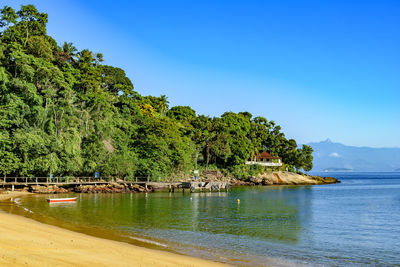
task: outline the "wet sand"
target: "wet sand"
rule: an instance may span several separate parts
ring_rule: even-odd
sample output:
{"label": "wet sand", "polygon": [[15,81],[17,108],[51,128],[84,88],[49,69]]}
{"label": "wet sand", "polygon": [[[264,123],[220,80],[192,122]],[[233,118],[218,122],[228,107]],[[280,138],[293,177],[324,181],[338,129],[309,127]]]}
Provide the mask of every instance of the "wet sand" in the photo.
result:
{"label": "wet sand", "polygon": [[[23,265],[32,266],[139,266],[224,266],[223,264],[196,258],[163,251],[159,251],[110,240],[95,237],[71,231],[54,226],[45,224],[20,216],[9,214],[4,212],[0,212],[0,265],[9,266],[19,266]],[[29,193],[11,192],[8,194],[0,194],[0,201],[5,201],[11,198],[17,197]]]}

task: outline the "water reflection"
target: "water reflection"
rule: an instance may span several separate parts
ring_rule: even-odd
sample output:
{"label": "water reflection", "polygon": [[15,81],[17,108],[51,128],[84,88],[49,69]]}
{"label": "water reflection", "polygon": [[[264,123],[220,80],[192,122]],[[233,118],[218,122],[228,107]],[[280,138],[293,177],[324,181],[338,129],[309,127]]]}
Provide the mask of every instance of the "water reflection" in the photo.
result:
{"label": "water reflection", "polygon": [[[243,187],[227,192],[182,194],[181,193],[129,194],[80,194],[77,202],[72,205],[50,205],[44,202],[46,197],[38,195],[24,199],[23,205],[32,210],[62,220],[115,229],[127,230],[139,233],[145,230],[163,230],[193,232],[208,234],[222,234],[238,236],[246,236],[259,239],[293,243],[297,242],[302,228],[302,223],[307,223],[311,214],[309,210],[311,187],[271,187],[253,188]],[[240,199],[240,203],[237,203],[236,199]]]}
{"label": "water reflection", "polygon": [[[59,225],[74,230],[112,239],[128,242],[146,240],[138,245],[165,244],[167,249],[194,256],[223,261],[235,265],[284,265],[360,266],[372,264],[382,266],[399,266],[400,212],[399,199],[400,177],[388,178],[383,174],[376,179],[368,178],[363,174],[358,178],[344,178],[342,183],[324,186],[310,186],[252,187],[236,188],[227,193],[175,193],[95,195],[86,194],[78,195],[78,201],[75,205],[51,206],[45,200],[47,196],[36,195],[21,199],[22,205],[35,213],[29,216],[42,216],[38,220]],[[14,204],[9,209],[20,210]],[[241,200],[239,205],[237,199]]]}

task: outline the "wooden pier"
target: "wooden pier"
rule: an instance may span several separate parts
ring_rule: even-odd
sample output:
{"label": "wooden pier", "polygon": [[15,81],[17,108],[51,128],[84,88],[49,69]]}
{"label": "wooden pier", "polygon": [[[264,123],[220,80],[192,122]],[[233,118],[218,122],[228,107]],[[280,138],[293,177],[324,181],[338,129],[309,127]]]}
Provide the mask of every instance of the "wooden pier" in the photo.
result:
{"label": "wooden pier", "polygon": [[134,179],[120,179],[112,177],[102,177],[98,178],[94,177],[52,177],[54,178],[46,177],[5,177],[0,180],[0,185],[4,188],[12,188],[13,191],[15,187],[44,186],[48,186],[69,187],[74,186],[97,185],[118,184],[132,186],[136,184],[146,188],[150,187],[156,190],[168,190],[169,192],[182,191],[187,190],[192,193],[197,192],[207,192],[214,191],[229,190],[230,185],[229,182],[219,181],[199,181],[177,182],[153,182],[147,177],[138,177]]}
{"label": "wooden pier", "polygon": [[52,178],[48,177],[5,177],[0,180],[0,185],[6,186],[15,185],[13,186],[19,185],[23,186],[36,185],[44,186],[51,185],[87,185],[98,184],[121,183],[129,183],[144,184],[149,183],[149,178],[137,178],[133,180],[120,179],[104,177],[99,178],[91,177],[56,177]]}

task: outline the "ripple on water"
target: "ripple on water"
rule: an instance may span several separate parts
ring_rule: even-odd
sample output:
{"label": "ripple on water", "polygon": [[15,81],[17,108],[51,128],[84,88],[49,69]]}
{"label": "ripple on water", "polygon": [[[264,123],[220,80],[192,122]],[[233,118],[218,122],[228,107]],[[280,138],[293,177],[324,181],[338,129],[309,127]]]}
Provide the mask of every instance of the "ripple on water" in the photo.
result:
{"label": "ripple on water", "polygon": [[[45,202],[45,196],[32,196],[21,199],[19,204],[30,211],[54,218],[68,223],[109,230],[121,233],[121,237],[173,250],[182,253],[240,265],[268,264],[276,266],[299,265],[325,266],[336,265],[393,265],[400,264],[400,244],[398,240],[400,233],[399,176],[388,179],[363,179],[364,175],[358,176],[353,173],[350,177],[340,177],[343,183],[323,186],[255,187],[234,188],[229,193],[173,193],[135,194],[103,195],[78,195],[79,201],[73,205],[50,205]],[[241,200],[239,205],[237,199]]]}

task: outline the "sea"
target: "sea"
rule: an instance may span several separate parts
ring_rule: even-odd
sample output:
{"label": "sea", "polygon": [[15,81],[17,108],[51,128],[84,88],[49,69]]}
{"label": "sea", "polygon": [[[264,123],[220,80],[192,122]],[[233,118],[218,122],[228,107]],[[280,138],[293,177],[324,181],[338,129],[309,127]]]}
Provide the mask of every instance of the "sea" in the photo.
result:
{"label": "sea", "polygon": [[400,173],[320,173],[319,175],[338,178],[342,183],[334,184],[306,186],[260,186],[232,188],[229,192],[195,193],[183,192],[167,193],[169,192],[120,194],[75,194],[78,198],[77,203],[49,204],[45,200],[50,195],[33,195],[17,199],[11,204],[1,204],[1,208],[7,211],[83,233],[148,247],[222,262],[237,266],[400,266]]}

